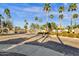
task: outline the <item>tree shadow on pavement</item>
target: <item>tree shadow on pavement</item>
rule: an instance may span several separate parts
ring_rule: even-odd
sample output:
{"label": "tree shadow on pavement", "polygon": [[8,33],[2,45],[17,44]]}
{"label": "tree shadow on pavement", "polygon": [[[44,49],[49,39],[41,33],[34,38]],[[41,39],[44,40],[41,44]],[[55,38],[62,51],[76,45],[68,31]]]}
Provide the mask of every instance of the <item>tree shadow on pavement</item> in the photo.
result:
{"label": "tree shadow on pavement", "polygon": [[26,56],[26,55],[18,53],[12,52],[0,52],[0,56]]}
{"label": "tree shadow on pavement", "polygon": [[33,36],[32,36],[28,38],[24,38],[12,39],[5,41],[0,41],[0,44],[17,44],[24,41],[26,40],[24,39],[28,40],[34,37],[38,36],[38,34]]}
{"label": "tree shadow on pavement", "polygon": [[[63,45],[60,43],[55,42],[51,41],[45,42],[46,43],[41,43],[34,41],[33,42],[29,42],[24,44],[30,45],[34,45],[43,47],[54,50],[55,51],[62,53],[65,55],[72,56],[78,56],[79,54],[79,49],[77,48],[66,45],[61,46]],[[63,48],[64,46],[64,50]]]}

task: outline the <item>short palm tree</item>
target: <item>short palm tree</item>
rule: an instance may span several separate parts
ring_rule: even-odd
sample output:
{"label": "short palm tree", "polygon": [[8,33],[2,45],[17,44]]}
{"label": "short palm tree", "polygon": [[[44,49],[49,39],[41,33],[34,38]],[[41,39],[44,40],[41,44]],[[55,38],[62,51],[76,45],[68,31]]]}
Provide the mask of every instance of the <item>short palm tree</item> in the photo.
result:
{"label": "short palm tree", "polygon": [[24,19],[25,25],[24,26],[26,32],[27,30],[28,26],[27,28],[28,23],[26,19],[25,21]]}
{"label": "short palm tree", "polygon": [[[36,21],[41,23],[42,21],[42,19],[37,17],[36,15],[35,20]],[[40,32],[40,25],[38,23],[39,27],[38,25],[39,28],[38,28]]]}

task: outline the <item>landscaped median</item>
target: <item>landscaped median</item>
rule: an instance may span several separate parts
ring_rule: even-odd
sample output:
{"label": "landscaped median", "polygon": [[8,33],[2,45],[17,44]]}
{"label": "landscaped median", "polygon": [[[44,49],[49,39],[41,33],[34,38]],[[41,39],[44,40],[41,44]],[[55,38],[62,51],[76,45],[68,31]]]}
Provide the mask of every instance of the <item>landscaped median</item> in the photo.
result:
{"label": "landscaped median", "polygon": [[52,41],[60,43],[62,42],[64,45],[68,45],[74,47],[79,48],[79,38],[75,38],[62,36],[52,35],[48,35],[52,38],[51,41]]}

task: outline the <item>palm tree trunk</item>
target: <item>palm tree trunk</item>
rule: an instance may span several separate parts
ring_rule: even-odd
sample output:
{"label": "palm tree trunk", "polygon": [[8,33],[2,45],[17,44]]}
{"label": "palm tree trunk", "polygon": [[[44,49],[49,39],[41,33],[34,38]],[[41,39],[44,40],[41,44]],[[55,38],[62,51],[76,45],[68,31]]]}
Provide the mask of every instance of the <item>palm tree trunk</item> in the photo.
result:
{"label": "palm tree trunk", "polygon": [[71,17],[71,32],[73,30],[72,19]]}
{"label": "palm tree trunk", "polygon": [[47,27],[46,25],[46,30],[49,31],[48,28],[48,10],[46,13],[47,18],[46,19]]}
{"label": "palm tree trunk", "polygon": [[76,18],[75,20],[75,27],[76,25]]}
{"label": "palm tree trunk", "polygon": [[62,24],[61,19],[59,19],[59,24],[60,22],[59,26],[60,24],[60,30],[62,26],[61,22]]}

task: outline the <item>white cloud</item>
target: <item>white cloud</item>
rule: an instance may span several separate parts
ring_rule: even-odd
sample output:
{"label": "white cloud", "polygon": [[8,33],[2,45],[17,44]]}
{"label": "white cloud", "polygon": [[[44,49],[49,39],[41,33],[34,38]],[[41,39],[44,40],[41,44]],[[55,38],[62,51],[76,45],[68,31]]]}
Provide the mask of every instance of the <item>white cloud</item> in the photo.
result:
{"label": "white cloud", "polygon": [[23,11],[32,12],[42,12],[42,7],[29,7],[22,9]]}

